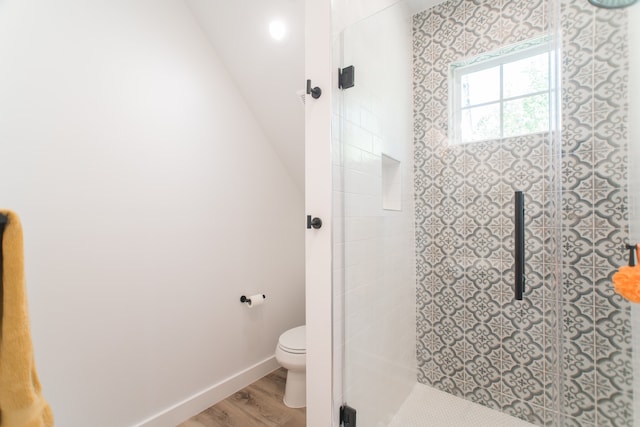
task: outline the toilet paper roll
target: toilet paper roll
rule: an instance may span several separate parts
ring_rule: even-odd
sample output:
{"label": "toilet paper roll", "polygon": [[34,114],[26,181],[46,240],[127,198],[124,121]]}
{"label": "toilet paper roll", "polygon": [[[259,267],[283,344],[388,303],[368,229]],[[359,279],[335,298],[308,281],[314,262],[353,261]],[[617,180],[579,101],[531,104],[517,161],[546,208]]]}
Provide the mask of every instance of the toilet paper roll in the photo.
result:
{"label": "toilet paper roll", "polygon": [[257,294],[249,297],[250,301],[248,304],[247,304],[249,308],[253,308],[254,306],[258,306],[263,304],[265,300],[265,298],[263,294]]}

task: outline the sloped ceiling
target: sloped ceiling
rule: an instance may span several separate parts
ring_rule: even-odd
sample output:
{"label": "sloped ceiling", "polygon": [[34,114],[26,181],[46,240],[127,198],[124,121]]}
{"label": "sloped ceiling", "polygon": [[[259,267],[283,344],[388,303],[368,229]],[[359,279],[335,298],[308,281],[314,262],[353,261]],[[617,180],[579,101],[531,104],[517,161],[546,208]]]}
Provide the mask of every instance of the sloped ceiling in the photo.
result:
{"label": "sloped ceiling", "polygon": [[[304,0],[185,0],[245,99],[259,124],[277,152],[285,167],[302,192],[304,188],[304,107],[296,92],[304,88]],[[283,41],[272,40],[268,30],[269,23],[276,19],[282,20],[288,29]]]}

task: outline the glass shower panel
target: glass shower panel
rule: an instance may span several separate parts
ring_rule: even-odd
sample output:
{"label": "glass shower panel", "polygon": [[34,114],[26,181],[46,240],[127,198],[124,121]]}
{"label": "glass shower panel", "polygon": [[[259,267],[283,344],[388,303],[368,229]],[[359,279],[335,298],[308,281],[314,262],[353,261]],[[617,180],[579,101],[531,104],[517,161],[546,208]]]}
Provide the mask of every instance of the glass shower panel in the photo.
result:
{"label": "glass shower panel", "polygon": [[[633,426],[640,394],[633,371],[640,368],[632,349],[640,347],[640,315],[637,309],[613,291],[612,276],[626,262],[625,243],[640,241],[639,169],[627,167],[640,161],[640,150],[631,141],[640,141],[640,85],[629,78],[640,68],[640,5],[618,10],[596,8],[587,0],[440,2],[411,0],[401,2],[345,29],[339,37],[339,67],[355,66],[355,87],[338,92],[334,118],[334,224],[334,262],[336,361],[339,402],[358,410],[358,425],[395,426],[410,399],[423,387],[431,387],[537,425],[558,426]],[[545,97],[550,102],[549,129],[521,135],[461,144],[450,143],[450,64],[541,37],[550,39],[551,86]],[[525,193],[526,287],[523,301],[514,300],[514,191]],[[389,200],[388,190],[399,188]]]}
{"label": "glass shower panel", "polygon": [[638,195],[629,184],[638,172],[629,173],[628,165],[635,165],[639,159],[636,144],[630,137],[638,112],[629,91],[635,84],[629,66],[638,52],[637,25],[638,5],[623,9],[599,9],[588,2],[561,0],[558,7],[562,49],[561,73],[563,90],[562,103],[562,335],[561,408],[565,425],[610,426],[634,426],[634,360],[639,357],[632,352],[632,305],[613,290],[612,277],[618,268],[627,262],[626,243],[638,240],[637,232],[629,233],[629,197],[633,201]]}
{"label": "glass shower panel", "polygon": [[[342,382],[342,401],[358,411],[358,425],[389,426],[407,397],[418,387],[429,386],[541,425],[559,416],[558,247],[560,229],[554,168],[560,159],[554,157],[556,142],[549,131],[509,138],[454,145],[448,141],[448,80],[450,62],[548,33],[542,9],[525,15],[515,2],[504,7],[451,0],[433,7],[416,7],[416,2],[401,2],[347,28],[340,36],[340,67],[355,66],[355,87],[341,91],[333,123],[340,136],[334,142],[334,193],[336,226],[334,276],[338,311],[336,318],[339,355],[336,359]],[[524,301],[514,301],[514,191],[526,192],[526,259],[527,287]],[[462,31],[472,35],[485,12],[497,15],[499,25],[529,22],[539,23],[517,37],[503,39],[497,31],[461,47]],[[400,165],[401,210],[383,208],[384,158],[391,158]],[[478,22],[463,19],[465,15],[478,16]]]}
{"label": "glass shower panel", "polygon": [[341,100],[333,125],[339,128],[340,140],[335,142],[334,187],[335,221],[342,225],[334,237],[336,256],[334,268],[334,286],[344,312],[339,321],[343,328],[335,334],[344,337],[344,351],[339,362],[343,364],[342,387],[344,402],[358,410],[358,425],[370,426],[387,425],[416,382],[415,329],[415,258],[411,89],[411,70],[410,17],[404,5],[397,5],[348,28],[340,35],[342,45],[340,67],[355,66],[355,87],[340,91]]}
{"label": "glass shower panel", "polygon": [[[629,134],[628,138],[629,144],[628,150],[629,164],[636,164],[640,163],[640,111],[640,82],[636,79],[630,79],[628,88],[629,114]],[[634,373],[631,385],[632,389],[634,422],[633,426],[637,426],[640,412],[640,385],[639,376],[635,374],[640,371],[640,319],[640,304],[632,304],[631,309],[632,344],[632,368]],[[630,168],[629,173],[630,231],[630,242],[640,242],[640,190],[640,168]],[[629,31],[629,76],[638,76],[640,72],[640,5],[628,9],[629,17],[628,27]]]}

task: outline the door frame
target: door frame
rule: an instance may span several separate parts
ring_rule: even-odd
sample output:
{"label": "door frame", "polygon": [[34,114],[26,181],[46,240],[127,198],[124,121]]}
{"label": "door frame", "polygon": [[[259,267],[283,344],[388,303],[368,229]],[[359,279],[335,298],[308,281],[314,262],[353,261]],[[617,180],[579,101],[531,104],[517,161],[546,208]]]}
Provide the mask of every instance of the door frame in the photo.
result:
{"label": "door frame", "polygon": [[322,95],[316,99],[307,94],[305,102],[305,203],[306,215],[322,218],[322,228],[306,230],[305,249],[307,359],[306,377],[307,381],[307,427],[323,427],[332,426],[332,362],[333,356],[332,331],[332,202],[331,129],[331,106],[332,84],[331,55],[331,0],[305,0],[305,79],[310,79],[313,87],[321,87]]}

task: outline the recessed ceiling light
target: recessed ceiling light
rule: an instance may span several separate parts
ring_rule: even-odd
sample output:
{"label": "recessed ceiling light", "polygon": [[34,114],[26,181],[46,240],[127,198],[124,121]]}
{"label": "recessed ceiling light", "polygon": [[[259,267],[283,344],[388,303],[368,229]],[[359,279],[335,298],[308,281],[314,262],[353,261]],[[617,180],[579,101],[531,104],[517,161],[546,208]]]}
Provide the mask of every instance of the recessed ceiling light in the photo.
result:
{"label": "recessed ceiling light", "polygon": [[283,22],[279,20],[275,20],[269,23],[269,32],[272,38],[276,40],[282,40],[286,34],[286,28]]}

